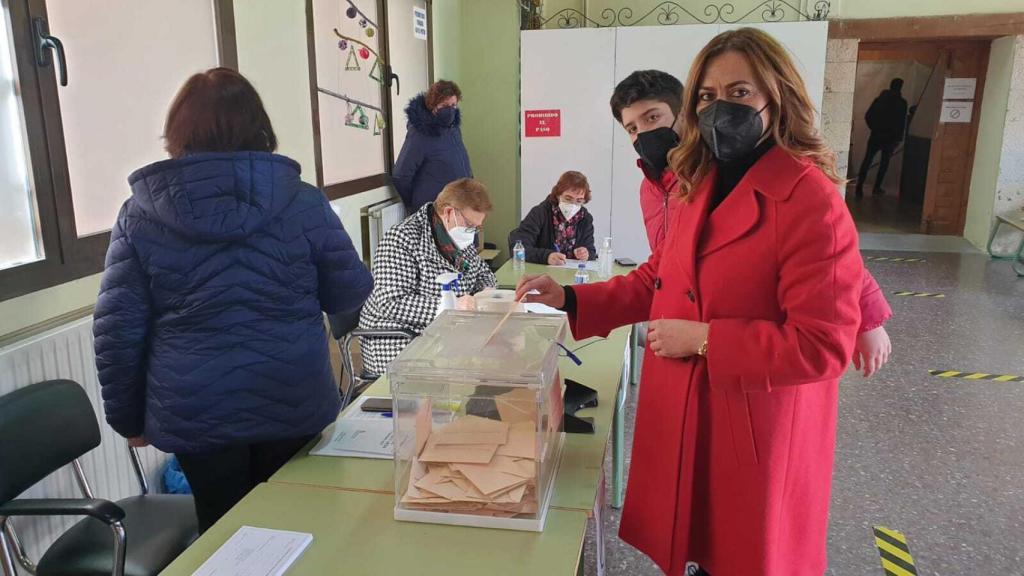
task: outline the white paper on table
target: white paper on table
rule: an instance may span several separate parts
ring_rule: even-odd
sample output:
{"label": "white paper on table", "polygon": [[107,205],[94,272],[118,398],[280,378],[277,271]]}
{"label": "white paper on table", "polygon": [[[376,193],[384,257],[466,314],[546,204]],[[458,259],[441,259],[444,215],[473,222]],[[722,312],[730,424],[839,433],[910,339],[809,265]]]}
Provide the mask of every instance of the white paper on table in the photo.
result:
{"label": "white paper on table", "polygon": [[378,459],[389,459],[393,457],[393,421],[389,418],[368,420],[355,418],[343,418],[338,420],[322,432],[320,442],[310,451],[310,455],[323,456],[356,457]]}
{"label": "white paper on table", "polygon": [[205,562],[194,572],[192,576],[281,576],[298,558],[313,540],[312,534],[246,526],[242,526]]}
{"label": "white paper on table", "polygon": [[599,271],[598,261],[583,261],[572,259],[567,259],[565,263],[560,265],[549,265],[549,267],[577,270],[580,263],[585,262],[585,269],[589,271]]}

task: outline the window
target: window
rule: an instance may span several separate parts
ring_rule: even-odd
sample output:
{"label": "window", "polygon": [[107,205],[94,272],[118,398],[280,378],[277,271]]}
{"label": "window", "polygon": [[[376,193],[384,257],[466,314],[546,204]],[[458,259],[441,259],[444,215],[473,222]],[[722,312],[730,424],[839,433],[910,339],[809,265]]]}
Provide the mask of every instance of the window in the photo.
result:
{"label": "window", "polygon": [[[165,113],[176,91],[189,75],[220,64],[235,67],[232,5],[230,0],[105,0],[99,3],[70,0],[2,0],[4,22],[0,38],[0,230],[0,301],[102,271],[110,230],[122,203],[130,194],[126,177],[137,168],[166,158],[161,137]],[[36,45],[52,33],[64,50],[53,48],[37,53]],[[59,81],[62,60],[67,68],[67,83]]]}
{"label": "window", "polygon": [[389,174],[393,165],[390,92],[391,70],[388,59],[387,11],[382,0],[307,0],[307,15],[310,20],[310,69],[318,184],[331,200],[384,186],[390,182]]}

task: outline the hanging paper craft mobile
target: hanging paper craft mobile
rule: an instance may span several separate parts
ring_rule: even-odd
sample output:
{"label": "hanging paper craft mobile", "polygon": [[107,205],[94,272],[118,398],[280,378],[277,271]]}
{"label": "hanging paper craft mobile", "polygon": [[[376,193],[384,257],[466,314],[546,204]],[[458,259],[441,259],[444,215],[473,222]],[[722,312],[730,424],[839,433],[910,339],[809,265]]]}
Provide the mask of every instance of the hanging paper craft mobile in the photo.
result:
{"label": "hanging paper craft mobile", "polygon": [[354,46],[350,47],[348,55],[346,62],[345,71],[357,71],[361,70],[356,53]]}
{"label": "hanging paper craft mobile", "polygon": [[356,105],[354,110],[349,103],[349,110],[345,118],[345,122],[347,126],[368,130],[369,128],[369,118],[366,114],[362,106]]}
{"label": "hanging paper craft mobile", "polygon": [[376,115],[373,134],[376,136],[380,135],[383,133],[385,126],[384,120],[379,111]]}
{"label": "hanging paper craft mobile", "polygon": [[380,65],[380,59],[377,59],[374,63],[369,73],[369,77],[377,81],[382,84],[384,83],[383,77],[381,73],[382,69]]}

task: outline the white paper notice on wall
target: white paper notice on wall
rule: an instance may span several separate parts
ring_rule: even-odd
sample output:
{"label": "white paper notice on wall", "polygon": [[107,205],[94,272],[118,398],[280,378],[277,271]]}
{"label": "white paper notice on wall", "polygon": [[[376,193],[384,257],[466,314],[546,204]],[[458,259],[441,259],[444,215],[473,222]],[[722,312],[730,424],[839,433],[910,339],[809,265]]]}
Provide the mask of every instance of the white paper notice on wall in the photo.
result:
{"label": "white paper notice on wall", "polygon": [[946,78],[944,83],[943,100],[973,100],[975,96],[977,78]]}
{"label": "white paper notice on wall", "polygon": [[972,118],[973,105],[973,101],[943,101],[940,117],[940,123],[970,123]]}
{"label": "white paper notice on wall", "polygon": [[424,8],[413,6],[413,33],[415,38],[423,40],[427,40],[427,14]]}

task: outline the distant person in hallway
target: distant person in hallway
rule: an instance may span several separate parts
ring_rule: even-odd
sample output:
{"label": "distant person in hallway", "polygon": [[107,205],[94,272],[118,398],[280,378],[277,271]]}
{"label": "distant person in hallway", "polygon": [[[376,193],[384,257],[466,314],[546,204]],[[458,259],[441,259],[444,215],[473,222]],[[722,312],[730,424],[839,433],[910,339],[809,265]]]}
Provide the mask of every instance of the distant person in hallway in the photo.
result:
{"label": "distant person in hallway", "polygon": [[511,254],[517,241],[523,243],[527,262],[552,265],[564,265],[569,258],[584,261],[597,259],[597,253],[595,245],[593,215],[583,206],[591,200],[591,190],[586,176],[577,171],[568,171],[562,174],[548,196],[530,211],[517,228],[509,233],[509,249]]}
{"label": "distant person in hallway", "polygon": [[456,83],[446,80],[440,80],[431,85],[427,92],[412,98],[405,110],[408,121],[408,131],[393,171],[393,183],[409,214],[415,212],[428,202],[433,202],[447,184],[461,178],[473,178],[470,162],[461,134],[461,114],[459,107],[462,94]]}
{"label": "distant person in hallway", "polygon": [[192,76],[175,96],[166,120],[164,136],[170,159],[150,164],[129,175],[132,196],[125,201],[114,224],[94,318],[95,354],[107,423],[134,446],[152,445],[162,451],[176,454],[193,492],[200,532],[206,530],[259,483],[264,482],[297,451],[337,417],[341,400],[330,362],[323,313],[357,314],[373,287],[373,279],[322,192],[300,180],[300,166],[294,160],[275,154],[277,139],[259,95],[246,79],[233,70],[217,68]]}
{"label": "distant person in hallway", "polygon": [[904,81],[900,78],[895,78],[891,81],[889,89],[883,90],[870,106],[865,115],[865,120],[870,132],[865,154],[860,167],[856,188],[856,197],[863,197],[863,190],[872,161],[877,153],[881,154],[878,171],[875,180],[873,194],[877,196],[885,195],[885,191],[882,187],[891,157],[899,143],[903,140],[907,126],[908,104],[901,94]]}

